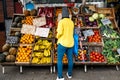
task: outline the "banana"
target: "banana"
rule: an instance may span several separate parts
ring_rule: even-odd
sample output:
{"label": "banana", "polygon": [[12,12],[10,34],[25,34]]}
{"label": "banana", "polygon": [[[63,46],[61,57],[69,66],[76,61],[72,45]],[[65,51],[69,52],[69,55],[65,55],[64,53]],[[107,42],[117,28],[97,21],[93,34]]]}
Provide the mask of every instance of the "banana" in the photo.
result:
{"label": "banana", "polygon": [[34,48],[34,50],[39,50],[39,45],[35,45]]}
{"label": "banana", "polygon": [[39,62],[39,58],[35,57],[32,59],[32,63],[36,63],[35,64]]}

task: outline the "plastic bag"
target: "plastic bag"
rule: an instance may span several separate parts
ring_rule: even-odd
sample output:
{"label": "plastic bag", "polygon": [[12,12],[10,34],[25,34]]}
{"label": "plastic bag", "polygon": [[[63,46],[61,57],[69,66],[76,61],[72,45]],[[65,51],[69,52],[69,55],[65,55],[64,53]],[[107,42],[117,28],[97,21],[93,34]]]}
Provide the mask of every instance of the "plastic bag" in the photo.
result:
{"label": "plastic bag", "polygon": [[79,37],[79,35],[78,34],[74,34],[74,43],[73,50],[73,54],[76,56],[78,56],[78,47],[79,41],[78,43]]}

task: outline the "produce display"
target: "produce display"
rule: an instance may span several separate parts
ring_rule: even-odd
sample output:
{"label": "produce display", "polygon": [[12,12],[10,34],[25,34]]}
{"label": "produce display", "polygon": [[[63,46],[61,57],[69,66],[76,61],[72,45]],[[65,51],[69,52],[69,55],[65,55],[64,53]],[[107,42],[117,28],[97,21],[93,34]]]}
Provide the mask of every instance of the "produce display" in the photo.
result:
{"label": "produce display", "polygon": [[120,48],[120,38],[113,39],[107,38],[103,38],[104,42],[104,45],[102,54],[104,54],[107,59],[108,64],[112,64],[119,63],[120,61],[120,57],[116,55],[120,55],[117,53],[117,49]]}
{"label": "produce display", "polygon": [[23,34],[20,40],[20,43],[25,44],[32,44],[34,41],[34,36],[30,34]]}
{"label": "produce display", "polygon": [[[55,37],[56,33],[56,28],[60,19],[62,18],[62,7],[55,7],[57,8],[51,7],[39,7],[38,9],[34,9],[30,11],[26,10],[24,10],[23,15],[14,15],[13,20],[11,24],[10,37],[6,40],[6,44],[2,47],[3,53],[4,54],[0,55],[0,61],[13,62],[17,63],[15,64],[23,63],[27,64],[27,63],[31,64],[35,64],[39,65],[48,64],[52,65],[52,63],[57,63],[57,46]],[[94,33],[93,35],[87,36],[85,41],[82,41],[84,46],[87,46],[87,48],[80,49],[78,51],[78,61],[75,61],[75,63],[80,62],[85,63],[89,62],[90,63],[102,63],[115,64],[120,62],[120,59],[117,49],[120,48],[120,37],[119,32],[117,32],[113,29],[117,27],[112,23],[108,25],[104,25],[101,23],[101,19],[105,19],[106,18],[105,11],[104,13],[95,11],[97,7],[89,5],[91,6],[83,6],[80,8],[72,7],[74,8],[69,8],[70,13],[72,16],[72,18],[71,18],[74,22],[75,26],[80,26],[81,28],[81,32],[89,29],[93,31]],[[50,29],[50,31],[48,37],[45,37],[35,36],[33,31],[33,34],[26,34],[21,33],[21,31],[23,27],[23,25],[28,25],[35,26],[34,28],[39,27],[51,28]],[[35,18],[39,18],[41,17],[45,17],[46,22],[45,23],[47,24],[40,26],[36,26],[33,24],[33,20],[34,22]],[[66,53],[63,58],[63,62],[64,64],[68,63],[67,57]],[[24,32],[31,32],[30,30],[25,28],[27,30]],[[13,46],[12,44],[18,44],[17,46]],[[104,45],[98,45],[99,44],[97,43],[103,44],[104,42]],[[78,46],[80,47],[80,43]],[[91,49],[91,47],[93,48],[95,49]],[[97,49],[98,46],[100,47]],[[82,12],[82,13],[80,12],[81,10]],[[99,52],[98,50],[99,48]]]}
{"label": "produce display", "polygon": [[98,24],[96,20],[94,20],[94,18],[88,15],[86,15],[85,18],[85,22],[87,27],[98,27]]}
{"label": "produce display", "polygon": [[10,44],[7,43],[3,45],[2,49],[3,53],[0,54],[0,62],[15,62],[17,52],[17,48],[15,47],[11,47]]}
{"label": "produce display", "polygon": [[25,24],[33,25],[33,18],[35,17],[31,16],[26,16],[25,19],[22,20],[22,23]]}
{"label": "produce display", "polygon": [[15,15],[13,19],[13,21],[11,25],[12,28],[21,28],[22,26],[22,20],[24,19],[24,15],[19,16],[21,15]]}
{"label": "produce display", "polygon": [[52,60],[51,58],[52,54],[51,52],[52,48],[52,41],[47,40],[43,40],[39,38],[37,38],[35,44],[33,48],[32,59],[32,63],[35,64],[50,64]]}
{"label": "produce display", "polygon": [[[65,54],[64,53],[63,59],[64,60],[62,60],[64,64],[68,63],[67,55]],[[54,57],[53,60],[54,62],[52,63],[56,64],[57,62],[57,53],[58,52],[54,53]]]}
{"label": "produce display", "polygon": [[93,62],[105,62],[106,61],[104,55],[103,55],[100,53],[96,51],[91,51],[90,54],[90,61]]}
{"label": "produce display", "polygon": [[32,46],[26,45],[28,46],[24,46],[20,45],[18,48],[16,59],[16,63],[19,62],[28,62],[29,63],[30,62],[32,50]]}
{"label": "produce display", "polygon": [[87,50],[83,49],[85,50],[79,50],[78,53],[78,60],[82,61],[83,62],[90,60],[88,58]]}
{"label": "produce display", "polygon": [[94,34],[95,35],[89,36],[88,37],[88,42],[102,42],[101,36],[99,30],[93,30]]}

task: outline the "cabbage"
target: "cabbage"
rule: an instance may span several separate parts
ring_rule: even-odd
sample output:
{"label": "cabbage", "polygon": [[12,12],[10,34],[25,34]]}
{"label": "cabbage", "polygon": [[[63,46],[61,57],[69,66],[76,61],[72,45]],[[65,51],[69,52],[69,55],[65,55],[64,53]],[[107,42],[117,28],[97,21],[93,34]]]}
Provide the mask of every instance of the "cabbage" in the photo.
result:
{"label": "cabbage", "polygon": [[105,15],[101,13],[99,14],[99,18],[103,18],[101,19],[105,18]]}
{"label": "cabbage", "polygon": [[92,16],[94,19],[98,19],[98,13],[94,13]]}
{"label": "cabbage", "polygon": [[92,22],[94,21],[94,18],[93,17],[89,17],[89,21]]}

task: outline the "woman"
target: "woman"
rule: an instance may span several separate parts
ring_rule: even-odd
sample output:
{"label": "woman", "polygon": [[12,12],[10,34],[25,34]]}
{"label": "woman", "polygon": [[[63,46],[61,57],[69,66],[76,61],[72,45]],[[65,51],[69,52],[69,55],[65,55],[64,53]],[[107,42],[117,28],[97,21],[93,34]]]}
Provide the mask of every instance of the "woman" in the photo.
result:
{"label": "woman", "polygon": [[72,78],[73,61],[73,50],[74,40],[73,36],[74,30],[74,25],[73,21],[69,18],[69,12],[67,7],[63,7],[62,10],[62,18],[58,23],[57,32],[57,36],[56,36],[58,40],[57,43],[58,44],[57,51],[57,56],[58,60],[56,61],[58,61],[57,66],[58,75],[56,80],[64,80],[63,74],[62,73],[63,69],[63,65],[62,60],[65,53],[66,53],[68,61],[68,70],[67,74],[66,74],[68,78]]}

